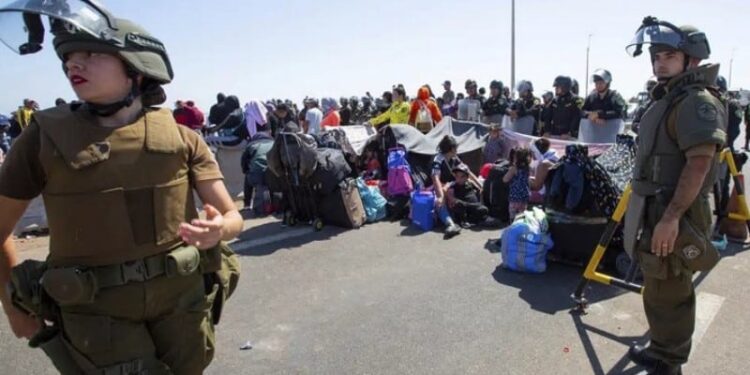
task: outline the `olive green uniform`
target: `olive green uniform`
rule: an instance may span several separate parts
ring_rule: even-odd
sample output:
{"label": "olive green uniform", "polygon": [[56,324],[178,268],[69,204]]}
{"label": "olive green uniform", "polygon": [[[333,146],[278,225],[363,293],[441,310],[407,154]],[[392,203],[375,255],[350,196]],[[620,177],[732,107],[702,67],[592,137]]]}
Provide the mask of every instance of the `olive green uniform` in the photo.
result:
{"label": "olive green uniform", "polygon": [[[61,335],[32,339],[33,346],[41,346],[61,373],[166,374],[201,374],[214,356],[214,323],[218,321],[222,301],[230,292],[216,275],[222,262],[215,257],[221,245],[208,252],[184,245],[178,234],[180,224],[197,217],[193,195],[196,182],[223,178],[216,162],[200,136],[175,123],[170,111],[147,109],[135,123],[117,128],[101,128],[85,107],[69,106],[36,112],[28,129],[17,141],[0,171],[0,195],[25,201],[41,194],[44,199],[50,227],[50,248],[41,283],[52,305],[41,307],[53,312],[46,317],[54,322]],[[78,371],[59,365],[67,354]],[[14,280],[18,280],[24,266],[14,269]]]}
{"label": "olive green uniform", "polygon": [[668,206],[688,157],[704,145],[715,145],[717,151],[726,143],[726,111],[721,101],[706,88],[712,85],[718,73],[718,65],[706,65],[689,71],[658,86],[653,92],[656,100],[643,115],[639,135],[639,146],[632,185],[633,191],[625,221],[625,234],[626,248],[640,262],[644,277],[643,304],[650,328],[651,342],[647,350],[650,356],[671,365],[680,365],[687,362],[691,347],[691,339],[695,324],[695,293],[691,278],[694,272],[710,270],[718,261],[718,254],[710,241],[712,218],[707,197],[716,177],[719,154],[714,153],[714,161],[698,196],[680,220],[679,232],[673,253],[663,259],[651,253],[652,232]]}

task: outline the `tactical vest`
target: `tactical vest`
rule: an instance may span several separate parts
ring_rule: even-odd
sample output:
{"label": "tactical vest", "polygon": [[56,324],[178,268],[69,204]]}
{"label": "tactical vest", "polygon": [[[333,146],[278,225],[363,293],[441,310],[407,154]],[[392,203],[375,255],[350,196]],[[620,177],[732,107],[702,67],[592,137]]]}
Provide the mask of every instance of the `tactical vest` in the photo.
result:
{"label": "tactical vest", "polygon": [[169,110],[148,111],[133,124],[117,128],[99,127],[94,117],[84,110],[71,111],[69,107],[39,111],[34,117],[41,129],[40,158],[47,180],[42,193],[46,209],[50,231],[50,251],[48,262],[53,266],[97,266],[123,263],[168,251],[182,242],[178,234],[179,224],[197,217],[189,175],[189,158],[188,149]]}
{"label": "tactical vest", "polygon": [[[674,118],[681,101],[694,92],[705,90],[705,86],[696,84],[687,86],[675,88],[670,91],[662,98],[653,103],[644,113],[640,123],[638,143],[638,152],[636,156],[632,186],[634,192],[643,196],[654,196],[661,192],[666,193],[669,198],[676,188],[683,169],[687,161],[684,153],[668,130],[674,123]],[[702,197],[707,195],[715,183],[720,154],[716,153],[711,169],[704,180],[700,193]]]}

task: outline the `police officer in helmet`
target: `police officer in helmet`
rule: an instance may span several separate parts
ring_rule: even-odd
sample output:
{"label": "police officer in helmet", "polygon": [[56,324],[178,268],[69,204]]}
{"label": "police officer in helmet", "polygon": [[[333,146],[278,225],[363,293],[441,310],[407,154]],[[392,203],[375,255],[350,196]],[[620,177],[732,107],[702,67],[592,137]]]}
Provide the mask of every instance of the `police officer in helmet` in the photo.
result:
{"label": "police officer in helmet", "polygon": [[508,109],[510,104],[503,94],[503,83],[498,80],[493,80],[490,84],[490,98],[487,99],[482,106],[484,122],[489,124],[492,123],[501,124],[503,116],[508,115]]}
{"label": "police officer in helmet", "polygon": [[621,95],[616,91],[610,89],[612,80],[612,76],[610,72],[604,69],[597,69],[592,76],[595,88],[586,99],[582,109],[584,118],[588,118],[593,123],[599,125],[603,125],[605,121],[624,117],[627,105]]}
{"label": "police officer in helmet", "polygon": [[728,126],[727,131],[728,141],[727,143],[729,148],[734,151],[734,144],[740,133],[740,128],[743,118],[743,109],[739,100],[731,96],[728,92],[727,80],[723,76],[719,75],[716,80],[716,86],[718,89],[722,96],[722,100],[727,104]]}
{"label": "police officer in helmet", "polygon": [[555,89],[555,96],[552,100],[548,108],[543,112],[543,133],[544,137],[554,137],[564,139],[572,139],[577,138],[581,115],[581,108],[583,104],[583,100],[571,92],[573,81],[569,76],[557,76],[552,84]]}
{"label": "police officer in helmet", "polygon": [[[224,185],[222,175],[204,140],[184,126],[177,126],[169,110],[154,107],[167,101],[162,86],[171,82],[174,74],[164,45],[135,23],[112,16],[94,1],[30,2],[0,8],[5,23],[15,14],[27,29],[29,38],[20,45],[4,39],[4,43],[21,54],[39,52],[47,29],[54,35],[53,48],[63,63],[63,71],[82,104],[68,105],[35,112],[29,126],[16,141],[0,173],[0,275],[2,304],[14,335],[31,339],[30,346],[42,348],[61,374],[201,374],[214,357],[214,324],[218,322],[223,302],[236,285],[239,263],[222,240],[231,240],[241,231],[243,222]],[[18,264],[10,234],[32,199],[41,194],[44,198],[50,231],[49,255],[44,262],[31,260]],[[193,199],[194,189],[205,204],[206,219],[199,220]]]}
{"label": "police officer in helmet", "polygon": [[650,93],[654,102],[643,115],[641,121],[631,195],[625,221],[625,246],[627,251],[639,261],[644,275],[643,304],[650,328],[650,343],[646,346],[633,345],[628,353],[631,360],[645,368],[647,374],[681,374],[681,366],[688,361],[695,324],[696,301],[692,278],[694,272],[710,270],[718,261],[718,253],[710,241],[712,218],[708,197],[717,176],[719,153],[726,143],[727,114],[721,100],[711,88],[715,83],[719,68],[717,64],[701,65],[701,61],[709,57],[710,49],[706,34],[691,26],[679,26],[647,16],[626,50],[634,57],[648,49],[654,74],[659,82]]}

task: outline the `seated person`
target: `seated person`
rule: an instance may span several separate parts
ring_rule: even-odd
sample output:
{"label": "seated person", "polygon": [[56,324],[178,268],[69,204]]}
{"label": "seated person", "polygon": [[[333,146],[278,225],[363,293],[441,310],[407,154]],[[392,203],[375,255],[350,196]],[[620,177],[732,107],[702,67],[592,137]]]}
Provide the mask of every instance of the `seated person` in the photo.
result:
{"label": "seated person", "polygon": [[[461,229],[453,220],[450,215],[445,199],[447,184],[455,180],[452,171],[453,168],[464,163],[457,157],[457,152],[458,144],[454,137],[447,135],[440,141],[438,148],[439,153],[435,156],[432,166],[432,181],[436,199],[435,200],[436,210],[441,221],[446,227],[445,238],[451,238],[460,233]],[[476,176],[469,171],[469,179],[478,186],[481,186]]]}
{"label": "seated person", "polygon": [[533,146],[537,149],[542,156],[542,160],[537,160],[537,164],[534,172],[529,182],[529,187],[531,191],[540,191],[544,187],[546,179],[549,173],[550,169],[552,169],[559,160],[556,153],[550,149],[550,141],[545,138],[540,138],[534,142]]}
{"label": "seated person", "polygon": [[364,157],[362,171],[360,175],[365,181],[370,180],[379,180],[381,176],[381,164],[378,159],[378,155],[377,151],[371,148],[369,148],[364,150]]}
{"label": "seated person", "polygon": [[481,203],[480,188],[469,180],[470,171],[466,165],[461,164],[453,168],[453,173],[456,180],[448,185],[447,194],[447,202],[452,216],[462,227],[466,228],[472,225],[483,223],[488,219],[489,209]]}

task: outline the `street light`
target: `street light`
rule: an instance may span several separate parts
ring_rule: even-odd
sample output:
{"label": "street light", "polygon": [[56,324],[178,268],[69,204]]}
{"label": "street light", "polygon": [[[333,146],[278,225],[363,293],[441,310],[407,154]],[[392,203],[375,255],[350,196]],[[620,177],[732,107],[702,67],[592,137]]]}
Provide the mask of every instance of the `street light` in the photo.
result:
{"label": "street light", "polygon": [[512,6],[511,13],[511,87],[510,91],[511,93],[511,97],[514,97],[515,93],[515,0],[511,0],[511,8]]}
{"label": "street light", "polygon": [[731,89],[732,87],[732,75],[733,63],[735,52],[737,48],[735,46],[732,50],[732,52],[729,65],[728,84],[728,89]]}
{"label": "street light", "polygon": [[589,73],[589,62],[590,52],[591,38],[593,34],[589,33],[591,34],[588,34],[588,40],[586,52],[586,67],[585,84],[585,88],[584,95],[588,95]]}

